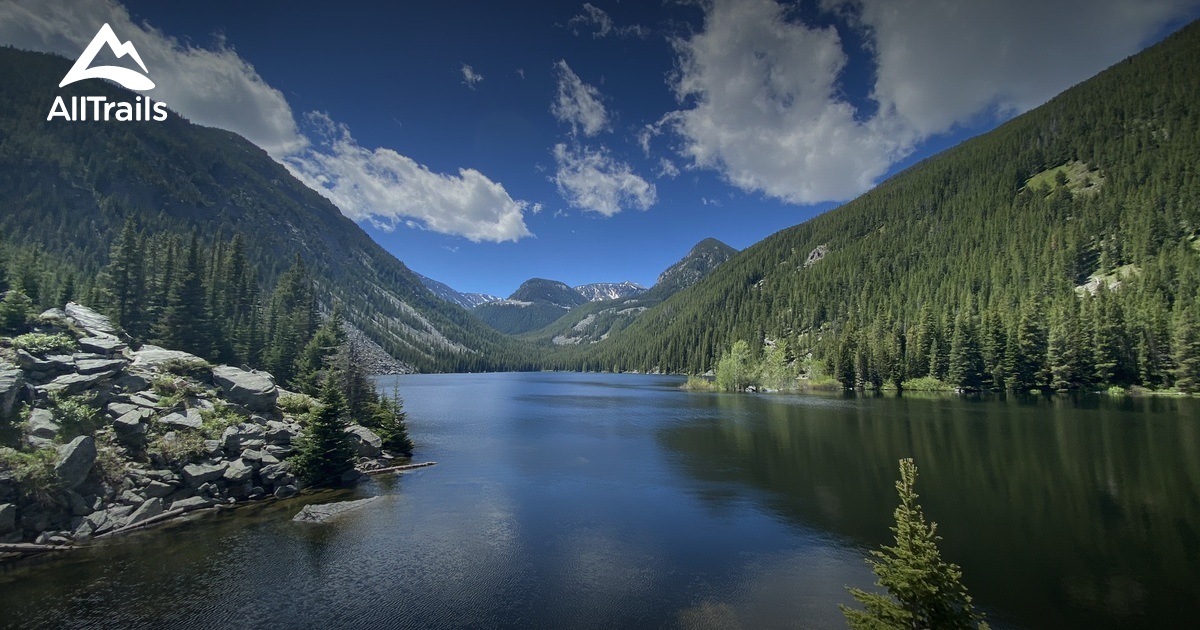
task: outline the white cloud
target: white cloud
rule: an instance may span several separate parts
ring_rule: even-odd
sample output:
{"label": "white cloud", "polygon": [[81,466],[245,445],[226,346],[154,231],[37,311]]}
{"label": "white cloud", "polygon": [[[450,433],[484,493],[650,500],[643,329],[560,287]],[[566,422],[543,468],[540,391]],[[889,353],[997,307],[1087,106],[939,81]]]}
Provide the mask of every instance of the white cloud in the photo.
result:
{"label": "white cloud", "polygon": [[659,163],[659,170],[657,176],[660,178],[665,177],[676,178],[680,173],[678,167],[670,160],[666,158],[660,158]]}
{"label": "white cloud", "polygon": [[1065,0],[1021,0],[957,2],[952,4],[922,0],[866,0],[851,3],[826,0],[828,5],[838,5],[856,15],[873,40],[878,62],[878,76],[873,95],[883,111],[898,118],[897,123],[923,137],[941,132],[992,108],[1006,117],[1034,108],[1072,85],[1095,74],[1136,51],[1164,22],[1184,14],[1188,6],[1197,6],[1196,0]]}
{"label": "white cloud", "polygon": [[[737,188],[800,204],[849,199],[870,188],[895,164],[926,139],[984,115],[1009,116],[1027,110],[1128,55],[1167,20],[1183,15],[1197,0],[1068,0],[1048,4],[1041,0],[949,2],[944,0],[824,0],[822,8],[847,18],[863,32],[877,65],[877,80],[869,95],[879,106],[870,116],[847,100],[840,80],[849,60],[836,27],[811,27],[794,19],[791,11],[772,0],[714,0],[706,3],[703,30],[673,42],[679,59],[671,84],[682,107],[659,120],[681,140],[678,150],[691,167],[714,169]],[[651,125],[638,137],[646,151],[655,128]]]}
{"label": "white cloud", "polygon": [[56,53],[71,59],[78,57],[103,23],[109,23],[121,41],[132,41],[157,86],[146,93],[196,123],[226,129],[242,135],[276,158],[304,147],[308,142],[298,133],[291,109],[282,93],[265,82],[255,69],[222,41],[210,49],[190,45],[145,24],[134,24],[124,6],[111,1],[30,0],[0,2],[0,42],[22,48]]}
{"label": "white cloud", "polygon": [[441,233],[462,236],[472,241],[516,241],[531,234],[523,220],[527,202],[513,200],[501,184],[492,181],[475,169],[460,169],[457,176],[435,173],[411,159],[387,148],[367,149],[357,143],[345,125],[336,123],[323,113],[312,113],[309,117],[320,140],[318,148],[290,156],[285,161],[293,174],[331,200],[352,220],[368,220],[382,229],[390,229],[403,219],[410,228],[415,226]]}
{"label": "white cloud", "polygon": [[601,95],[598,89],[583,82],[563,59],[553,65],[557,78],[557,95],[549,110],[560,121],[571,125],[573,134],[581,131],[586,136],[593,136],[608,128],[609,118],[607,111],[601,100]]}
{"label": "white cloud", "polygon": [[476,72],[470,65],[463,63],[461,66],[460,71],[463,78],[463,83],[472,90],[476,90],[476,85],[484,80],[483,75]]}
{"label": "white cloud", "polygon": [[538,201],[537,203],[533,203],[530,207],[530,211],[535,215],[539,214],[544,209],[544,205]]}
{"label": "white cloud", "polygon": [[576,15],[569,19],[567,25],[575,35],[579,36],[581,28],[592,30],[592,38],[597,39],[613,36],[623,37],[630,36],[644,38],[649,35],[649,29],[637,24],[625,26],[617,26],[609,15],[601,9],[589,3],[582,5],[583,13]]}
{"label": "white cloud", "polygon": [[525,78],[525,70],[522,68],[517,68],[516,73],[520,79],[524,80]]}
{"label": "white cloud", "polygon": [[209,49],[183,42],[147,24],[135,24],[124,7],[112,0],[0,1],[0,44],[56,53],[74,60],[104,23],[109,23],[120,40],[133,42],[157,86],[147,94],[195,123],[225,129],[242,135],[287,166],[300,179],[333,201],[345,215],[357,221],[369,220],[387,229],[400,224],[480,241],[513,241],[531,235],[523,219],[527,203],[512,199],[502,185],[469,168],[460,169],[457,176],[439,174],[388,148],[369,150],[357,144],[347,128],[320,114],[309,116],[319,131],[321,142],[314,146],[298,127],[292,109],[280,91],[268,85],[252,66],[221,40]]}
{"label": "white cloud", "polygon": [[553,154],[558,168],[552,179],[562,197],[572,207],[594,212],[607,216],[612,216],[629,207],[646,210],[656,202],[657,195],[655,186],[633,172],[629,165],[616,159],[602,146],[599,151],[577,146],[571,147],[561,143],[554,145]]}

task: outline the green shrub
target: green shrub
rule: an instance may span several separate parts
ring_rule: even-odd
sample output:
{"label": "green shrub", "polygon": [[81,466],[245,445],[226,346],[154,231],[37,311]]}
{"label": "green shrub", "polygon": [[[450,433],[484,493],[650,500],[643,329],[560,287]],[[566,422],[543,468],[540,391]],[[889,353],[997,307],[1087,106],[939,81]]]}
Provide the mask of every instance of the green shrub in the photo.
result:
{"label": "green shrub", "polygon": [[901,390],[918,391],[954,391],[952,386],[934,377],[925,376],[919,378],[906,380],[901,383]]}
{"label": "green shrub", "polygon": [[100,479],[115,487],[122,483],[128,470],[127,460],[121,454],[113,433],[110,429],[100,432],[96,435],[97,457],[94,465]]}
{"label": "green shrub", "polygon": [[180,406],[188,398],[196,397],[205,392],[205,388],[185,377],[160,374],[152,378],[151,387],[154,392],[160,396],[160,404],[166,408],[172,408]]}
{"label": "green shrub", "polygon": [[198,378],[206,375],[211,372],[212,366],[208,361],[198,358],[189,359],[181,358],[173,358],[162,362],[157,366],[161,371],[179,376]]}
{"label": "green shrub", "polygon": [[22,452],[9,448],[0,448],[0,469],[11,470],[22,496],[35,501],[44,506],[52,506],[56,495],[61,486],[61,481],[53,470],[58,456],[55,448],[49,447],[30,452]]}
{"label": "green shrub", "polygon": [[73,438],[80,435],[91,435],[102,423],[102,411],[96,400],[96,395],[93,391],[85,394],[70,396],[66,395],[61,392],[50,392],[49,397],[50,405],[56,422],[60,427],[59,437],[64,441],[68,441]]}
{"label": "green shrub", "polygon": [[228,405],[219,402],[213,410],[204,410],[200,412],[203,422],[201,432],[208,439],[218,439],[226,428],[240,423],[246,420],[246,416],[239,413]]}
{"label": "green shrub", "polygon": [[694,391],[714,391],[716,387],[713,382],[706,378],[701,376],[689,376],[686,383],[681,387],[685,390]]}
{"label": "green shrub", "polygon": [[182,429],[155,436],[147,443],[146,454],[156,456],[173,466],[180,466],[188,463],[205,453],[207,449],[204,443],[205,437],[201,432],[186,429]]}
{"label": "green shrub", "polygon": [[37,333],[27,333],[14,338],[12,342],[13,347],[37,355],[56,352],[74,351],[77,347],[77,341],[68,335],[60,333],[51,334]]}
{"label": "green shrub", "polygon": [[312,411],[315,406],[315,401],[309,396],[301,394],[290,394],[279,397],[277,404],[285,413],[296,416],[307,414]]}

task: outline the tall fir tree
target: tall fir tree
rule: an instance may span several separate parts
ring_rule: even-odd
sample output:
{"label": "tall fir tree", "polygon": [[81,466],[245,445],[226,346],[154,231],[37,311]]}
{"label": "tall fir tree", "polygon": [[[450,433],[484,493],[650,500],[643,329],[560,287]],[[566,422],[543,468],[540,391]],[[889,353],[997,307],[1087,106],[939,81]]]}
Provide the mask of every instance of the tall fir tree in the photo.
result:
{"label": "tall fir tree", "polygon": [[988,628],[981,615],[975,611],[971,598],[961,580],[962,575],[959,567],[942,559],[937,543],[941,538],[937,533],[937,523],[927,523],[914,488],[918,472],[912,459],[901,459],[900,464],[900,480],[895,484],[901,501],[894,513],[894,544],[871,552],[873,558],[868,561],[878,579],[876,586],[886,589],[887,594],[871,593],[855,588],[849,589],[853,597],[863,606],[861,610],[839,605],[850,627],[859,630],[962,630]]}

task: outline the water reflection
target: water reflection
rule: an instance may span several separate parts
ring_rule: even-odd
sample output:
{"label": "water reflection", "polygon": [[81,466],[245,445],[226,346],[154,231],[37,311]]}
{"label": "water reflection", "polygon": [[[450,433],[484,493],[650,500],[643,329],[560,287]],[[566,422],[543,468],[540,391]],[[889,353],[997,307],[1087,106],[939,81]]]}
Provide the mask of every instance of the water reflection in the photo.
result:
{"label": "water reflection", "polygon": [[1175,399],[1027,398],[1009,400],[906,396],[865,398],[704,395],[695,395],[690,404],[712,410],[704,420],[666,425],[658,433],[659,442],[677,456],[672,461],[691,478],[703,481],[694,494],[717,512],[727,509],[730,493],[712,493],[709,483],[748,489],[758,503],[795,525],[827,531],[865,549],[888,539],[897,459],[914,456],[922,474],[918,488],[927,513],[943,527],[943,551],[962,566],[976,599],[1023,625],[1034,627],[1176,627],[1190,623],[1192,610],[1183,604],[1200,598],[1200,439],[1194,419],[1200,415],[1196,401]]}

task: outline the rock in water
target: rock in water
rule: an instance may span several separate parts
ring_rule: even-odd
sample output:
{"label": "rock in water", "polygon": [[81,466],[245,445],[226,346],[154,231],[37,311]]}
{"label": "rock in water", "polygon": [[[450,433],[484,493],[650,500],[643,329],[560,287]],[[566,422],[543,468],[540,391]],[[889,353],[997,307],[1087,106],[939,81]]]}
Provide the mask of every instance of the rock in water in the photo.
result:
{"label": "rock in water", "polygon": [[265,412],[274,410],[278,396],[278,390],[271,376],[263,372],[242,370],[231,366],[219,366],[212,369],[214,383],[222,388],[231,401],[241,405],[250,411]]}
{"label": "rock in water", "polygon": [[324,504],[313,504],[307,505],[292,519],[297,522],[322,523],[342,514],[361,508],[379,498],[371,497],[366,499]]}
{"label": "rock in water", "polygon": [[127,525],[131,525],[138,522],[157,516],[163,513],[163,502],[161,498],[156,497],[145,500],[133,513],[129,518]]}
{"label": "rock in water", "polygon": [[67,488],[72,489],[81,484],[90,472],[95,462],[97,452],[94,440],[91,436],[81,436],[76,438],[69,443],[59,447],[58,452],[58,460],[55,466],[55,472]]}

